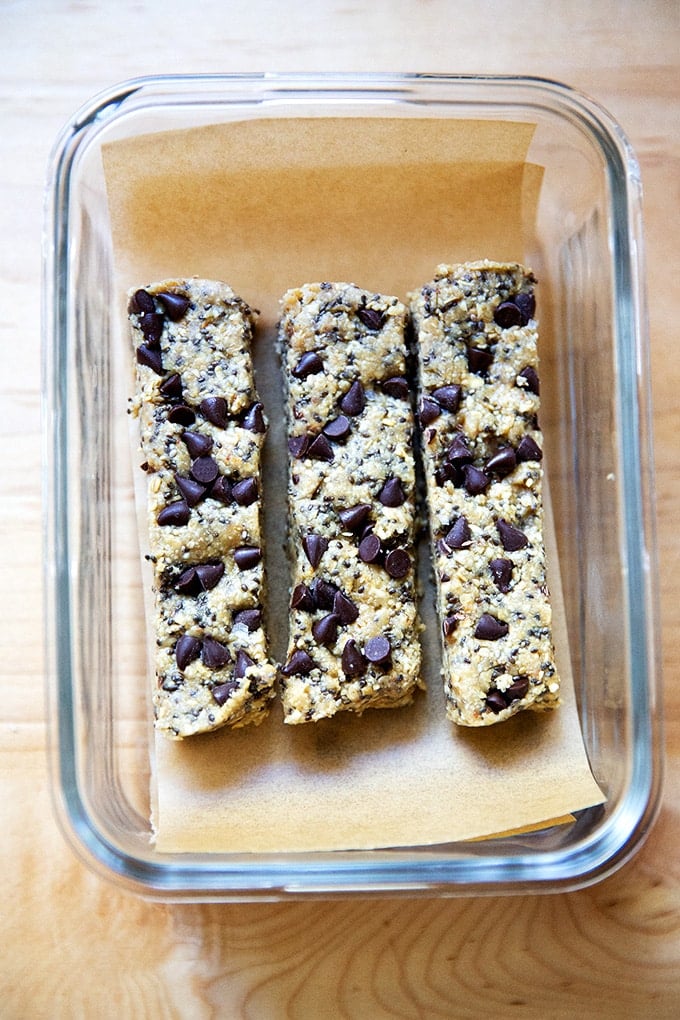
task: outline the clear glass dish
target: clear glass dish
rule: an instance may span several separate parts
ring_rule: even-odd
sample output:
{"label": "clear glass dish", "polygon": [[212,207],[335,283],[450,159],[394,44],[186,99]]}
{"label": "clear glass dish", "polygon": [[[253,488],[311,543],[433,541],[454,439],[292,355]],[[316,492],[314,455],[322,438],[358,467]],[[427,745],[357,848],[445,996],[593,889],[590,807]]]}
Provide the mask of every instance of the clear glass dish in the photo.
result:
{"label": "clear glass dish", "polygon": [[[661,731],[649,391],[639,169],[620,127],[593,101],[556,82],[518,77],[255,74],[148,78],[131,81],[92,101],[68,123],[55,146],[48,184],[44,269],[44,338],[47,680],[54,803],[67,838],[89,864],[127,889],[165,900],[232,900],[349,894],[461,895],[575,889],[603,878],[628,859],[644,839],[657,809],[661,779]],[[550,415],[542,425],[550,448],[551,486],[573,670],[585,746],[593,772],[607,798],[606,805],[581,812],[572,823],[529,834],[442,846],[299,854],[159,854],[151,843],[148,691],[136,640],[142,601],[129,598],[136,525],[127,483],[129,451],[117,417],[127,395],[128,369],[114,340],[113,250],[100,152],[108,141],[148,132],[256,117],[397,116],[510,121],[536,124],[527,159],[545,168],[540,203],[526,258],[552,296],[553,320],[541,340]]]}

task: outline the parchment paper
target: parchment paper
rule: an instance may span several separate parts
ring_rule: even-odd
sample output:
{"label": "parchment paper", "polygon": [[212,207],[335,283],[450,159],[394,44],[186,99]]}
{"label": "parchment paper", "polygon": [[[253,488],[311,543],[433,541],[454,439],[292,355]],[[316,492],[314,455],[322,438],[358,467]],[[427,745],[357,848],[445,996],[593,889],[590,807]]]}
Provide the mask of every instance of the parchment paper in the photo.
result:
{"label": "parchment paper", "polygon": [[[541,169],[525,162],[532,125],[431,119],[314,118],[254,120],[137,137],[108,144],[104,156],[120,302],[121,335],[127,337],[124,296],[128,288],[168,277],[195,275],[225,280],[260,313],[255,355],[258,386],[270,421],[264,467],[266,562],[270,590],[269,621],[274,659],[285,656],[289,574],[283,550],[285,518],[285,441],[281,387],[273,345],[280,297],[288,287],[315,280],[344,280],[401,297],[431,278],[437,263],[485,257],[523,261],[540,189]],[[158,735],[153,746],[155,844],[160,851],[294,851],[432,845],[546,824],[604,800],[588,766],[576,711],[554,541],[549,536],[549,568],[563,704],[554,714],[524,713],[499,726],[466,731],[445,720],[427,550],[421,549],[424,674],[428,689],[407,709],[346,714],[309,726],[284,727],[278,703],[262,727],[220,732],[177,743]]]}

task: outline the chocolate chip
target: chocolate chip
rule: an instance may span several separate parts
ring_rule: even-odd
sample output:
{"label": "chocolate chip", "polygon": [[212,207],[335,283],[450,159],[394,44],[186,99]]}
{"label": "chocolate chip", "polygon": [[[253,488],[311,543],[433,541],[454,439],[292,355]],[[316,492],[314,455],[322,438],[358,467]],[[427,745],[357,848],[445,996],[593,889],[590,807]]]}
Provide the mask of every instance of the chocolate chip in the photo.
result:
{"label": "chocolate chip", "polygon": [[455,413],[459,408],[462,392],[461,387],[456,384],[451,384],[436,389],[431,393],[431,397],[435,399],[438,404],[447,411]]}
{"label": "chocolate chip", "polygon": [[177,373],[173,373],[159,386],[159,391],[164,399],[172,401],[180,400],[182,395],[182,383],[181,376]]}
{"label": "chocolate chip", "polygon": [[396,477],[391,477],[384,484],[378,496],[379,501],[386,507],[395,508],[405,504],[406,497],[401,480]]}
{"label": "chocolate chip", "polygon": [[182,476],[175,474],[175,481],[186,503],[190,507],[194,507],[207,495],[207,487],[191,478]]}
{"label": "chocolate chip", "polygon": [[216,685],[212,689],[212,695],[215,701],[219,706],[223,706],[230,697],[233,694],[239,690],[240,684],[235,680],[232,680]]}
{"label": "chocolate chip", "polygon": [[456,465],[461,465],[472,460],[472,454],[462,434],[457,433],[449,446],[447,453],[447,458],[450,463]]}
{"label": "chocolate chip", "polygon": [[485,468],[486,472],[495,474],[501,477],[505,477],[513,471],[516,466],[517,460],[514,450],[509,446],[502,447],[492,456],[486,461]]}
{"label": "chocolate chip", "polygon": [[443,486],[447,481],[451,481],[457,484],[459,477],[459,472],[455,465],[449,463],[445,463],[435,470],[435,481],[438,486]]}
{"label": "chocolate chip", "polygon": [[251,569],[257,565],[261,559],[261,548],[253,546],[242,546],[234,549],[234,559],[238,567],[242,570]]}
{"label": "chocolate chip", "polygon": [[321,578],[316,578],[312,585],[312,592],[315,604],[318,608],[333,610],[335,597],[339,590],[336,585]]}
{"label": "chocolate chip", "polygon": [[298,649],[293,652],[288,661],[281,671],[285,676],[300,675],[307,675],[316,667],[316,663],[307,652],[301,649]]}
{"label": "chocolate chip", "polygon": [[364,655],[368,661],[377,664],[386,664],[390,658],[392,649],[389,639],[382,635],[378,635],[367,640],[364,646]]}
{"label": "chocolate chip", "polygon": [[512,301],[505,301],[498,305],[494,313],[494,320],[501,328],[506,329],[522,324],[523,315],[519,307]]}
{"label": "chocolate chip", "polygon": [[297,459],[301,459],[306,455],[310,442],[310,437],[306,434],[299,436],[291,437],[288,441],[288,449],[292,456]]}
{"label": "chocolate chip", "polygon": [[210,496],[225,504],[232,503],[232,488],[230,483],[225,476],[219,476],[213,484],[210,490]]}
{"label": "chocolate chip", "polygon": [[263,406],[261,402],[255,402],[247,411],[243,417],[242,424],[244,428],[256,434],[266,434],[266,424]]}
{"label": "chocolate chip", "polygon": [[402,548],[396,548],[388,553],[385,559],[385,568],[389,576],[395,579],[400,579],[407,575],[411,566],[411,562],[409,554]]}
{"label": "chocolate chip", "polygon": [[340,510],[338,515],[344,530],[352,532],[359,532],[368,519],[372,509],[370,504],[359,504],[352,507]]}
{"label": "chocolate chip", "polygon": [[201,456],[192,461],[190,472],[194,480],[208,487],[217,477],[219,473],[219,469],[217,464],[211,456]]}
{"label": "chocolate chip", "polygon": [[542,450],[530,435],[524,435],[517,447],[517,458],[518,462],[537,461],[542,461]]}
{"label": "chocolate chip", "polygon": [[418,414],[421,425],[425,427],[429,425],[439,417],[441,413],[441,407],[437,401],[430,397],[425,396],[420,400],[419,405]]}
{"label": "chocolate chip", "polygon": [[209,454],[213,446],[213,441],[211,437],[198,433],[189,431],[185,431],[180,437],[186,445],[189,453],[192,458],[197,458]]}
{"label": "chocolate chip", "polygon": [[511,525],[503,519],[499,519],[496,524],[503,547],[506,551],[516,551],[525,547],[528,545],[528,538],[521,530]]}
{"label": "chocolate chip", "polygon": [[450,550],[458,550],[463,548],[471,542],[471,532],[466,517],[461,514],[456,520],[446,535],[444,541]]}
{"label": "chocolate chip", "polygon": [[163,305],[167,317],[172,321],[177,321],[184,316],[190,304],[189,298],[184,295],[175,292],[165,291],[157,293],[157,296]]}
{"label": "chocolate chip", "polygon": [[366,671],[368,665],[367,661],[358,646],[355,640],[350,638],[345,644],[342,653],[341,660],[343,672],[349,677],[357,677],[363,675]]}
{"label": "chocolate chip", "polygon": [[331,445],[324,435],[320,433],[310,442],[306,452],[307,456],[313,459],[327,462],[331,462],[334,458],[334,453]]}
{"label": "chocolate chip", "polygon": [[372,330],[380,330],[384,324],[385,316],[382,311],[376,309],[365,307],[357,309],[357,316],[366,327]]}
{"label": "chocolate chip", "polygon": [[357,620],[359,615],[359,609],[351,599],[341,591],[337,590],[335,594],[333,602],[333,612],[344,626],[349,625]]}
{"label": "chocolate chip", "polygon": [[488,487],[490,480],[486,474],[482,471],[470,464],[463,465],[464,482],[464,486],[467,492],[472,495],[478,495],[484,492]]}
{"label": "chocolate chip", "polygon": [[401,376],[394,376],[382,381],[380,385],[383,391],[389,395],[397,399],[408,399],[410,392],[409,385],[407,379]]}
{"label": "chocolate chip", "polygon": [[513,300],[515,304],[519,309],[522,315],[522,325],[526,325],[529,320],[534,317],[536,305],[534,292],[521,292],[514,296]]}
{"label": "chocolate chip", "polygon": [[164,317],[160,314],[153,311],[143,313],[140,320],[139,326],[143,334],[148,345],[157,348],[162,334],[164,322]]}
{"label": "chocolate chip", "polygon": [[155,304],[153,298],[148,292],[143,289],[139,289],[134,294],[131,300],[129,308],[130,312],[139,314],[147,313],[151,313],[155,311]]}
{"label": "chocolate chip", "polygon": [[364,389],[360,381],[356,380],[350,387],[347,392],[340,401],[339,406],[344,413],[351,416],[358,416],[363,412],[365,405],[365,396]]}
{"label": "chocolate chip", "polygon": [[507,703],[502,693],[497,690],[489,692],[485,700],[486,705],[495,715],[507,708]]}
{"label": "chocolate chip", "polygon": [[316,608],[316,603],[308,586],[303,583],[299,583],[293,590],[291,598],[291,608],[295,609],[299,609],[306,612],[313,612]]}
{"label": "chocolate chip", "polygon": [[528,677],[518,677],[513,682],[506,690],[504,694],[506,698],[510,702],[524,698],[527,694],[530,686]]}
{"label": "chocolate chip", "polygon": [[525,381],[527,389],[537,395],[540,395],[540,384],[538,375],[535,369],[531,366],[527,366],[519,372],[517,379],[521,379]]}
{"label": "chocolate chip", "polygon": [[474,632],[474,637],[483,640],[498,640],[503,637],[508,633],[509,628],[507,623],[499,620],[489,613],[483,613],[479,619]]}
{"label": "chocolate chip", "polygon": [[220,562],[211,563],[209,562],[196,565],[195,572],[202,588],[205,591],[211,590],[218,584],[224,573],[224,564]]}
{"label": "chocolate chip", "polygon": [[201,659],[204,665],[210,669],[219,669],[226,665],[230,660],[230,656],[228,650],[224,644],[211,637],[205,637],[202,644]]}
{"label": "chocolate chip", "polygon": [[171,409],[168,414],[168,421],[182,426],[186,428],[194,424],[196,417],[194,411],[188,406],[184,404],[178,404]]}
{"label": "chocolate chip", "polygon": [[233,617],[233,626],[242,625],[246,627],[249,632],[253,632],[261,626],[262,618],[262,614],[259,608],[239,610]]}
{"label": "chocolate chip", "polygon": [[315,569],[318,566],[324,554],[328,547],[328,540],[321,535],[311,532],[302,537],[302,546],[309,562]]}
{"label": "chocolate chip", "polygon": [[468,369],[472,372],[478,374],[484,374],[493,362],[493,353],[489,350],[470,346],[467,350]]}
{"label": "chocolate chip", "polygon": [[510,583],[512,578],[513,562],[504,558],[496,558],[490,561],[489,566],[491,572],[495,583],[499,591],[506,594],[510,589]]}
{"label": "chocolate chip", "polygon": [[180,500],[171,503],[162,508],[157,517],[157,523],[161,526],[182,526],[188,523],[190,516],[190,508],[185,500]]}
{"label": "chocolate chip", "polygon": [[293,376],[301,380],[312,374],[316,374],[324,370],[323,362],[319,355],[315,352],[305,352],[302,356],[292,371]]}
{"label": "chocolate chip", "polygon": [[189,664],[197,658],[201,652],[201,642],[194,637],[187,635],[182,635],[178,640],[175,647],[175,655],[177,666],[183,672]]}
{"label": "chocolate chip", "polygon": [[330,646],[337,640],[339,619],[333,612],[315,621],[312,625],[312,633],[317,643],[324,646]]}
{"label": "chocolate chip", "polygon": [[346,416],[341,415],[326,424],[322,430],[325,436],[334,441],[341,441],[347,438],[351,429],[350,422]]}
{"label": "chocolate chip", "polygon": [[448,637],[452,635],[458,626],[458,618],[452,614],[447,616],[446,616],[442,622],[442,630],[445,637]]}
{"label": "chocolate chip", "polygon": [[174,585],[175,590],[186,595],[197,595],[201,588],[198,576],[195,567],[192,566],[182,572],[175,582]]}
{"label": "chocolate chip", "polygon": [[377,535],[370,533],[361,540],[358,549],[358,553],[361,560],[366,563],[372,563],[376,562],[381,558],[382,550],[381,542]]}
{"label": "chocolate chip", "polygon": [[139,364],[148,367],[159,375],[163,375],[163,369],[161,353],[157,348],[148,346],[150,345],[143,343],[136,348],[136,359]]}
{"label": "chocolate chip", "polygon": [[248,506],[254,503],[258,497],[258,484],[255,478],[251,477],[242,480],[232,485],[232,497],[237,504],[243,506]]}
{"label": "chocolate chip", "polygon": [[248,668],[255,665],[254,661],[244,650],[240,649],[236,653],[233,675],[235,679],[242,679],[245,675]]}
{"label": "chocolate chip", "polygon": [[225,428],[228,421],[228,405],[226,399],[220,396],[211,396],[203,399],[200,403],[200,410],[204,417],[213,424],[221,428]]}

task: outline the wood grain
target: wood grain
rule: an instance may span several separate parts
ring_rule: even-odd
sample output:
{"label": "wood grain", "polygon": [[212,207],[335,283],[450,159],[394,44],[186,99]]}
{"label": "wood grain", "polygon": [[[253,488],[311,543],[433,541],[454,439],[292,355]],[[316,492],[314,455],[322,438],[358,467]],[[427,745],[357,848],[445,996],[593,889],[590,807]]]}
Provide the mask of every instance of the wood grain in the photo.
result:
{"label": "wood grain", "polygon": [[[680,663],[680,551],[674,519],[680,488],[677,433],[680,372],[673,331],[680,299],[676,224],[680,194],[680,13],[676,2],[510,0],[502,5],[469,0],[375,0],[374,4],[232,1],[96,4],[62,0],[5,0],[0,6],[0,237],[0,343],[6,369],[1,378],[0,437],[5,456],[0,517],[2,583],[6,604],[0,659],[2,706],[0,725],[0,859],[6,883],[0,932],[0,1014],[3,1018],[156,1017],[334,1018],[675,1017],[680,1014],[680,696],[675,681]],[[39,293],[43,182],[48,154],[58,130],[79,106],[100,90],[141,73],[315,68],[530,73],[564,80],[596,97],[623,125],[640,157],[644,186],[658,508],[661,620],[664,653],[667,780],[661,815],[641,852],[617,874],[588,890],[549,896],[448,900],[393,900],[178,906],[150,904],[120,892],[88,871],[67,847],[53,819],[47,789],[46,736],[42,698]]]}

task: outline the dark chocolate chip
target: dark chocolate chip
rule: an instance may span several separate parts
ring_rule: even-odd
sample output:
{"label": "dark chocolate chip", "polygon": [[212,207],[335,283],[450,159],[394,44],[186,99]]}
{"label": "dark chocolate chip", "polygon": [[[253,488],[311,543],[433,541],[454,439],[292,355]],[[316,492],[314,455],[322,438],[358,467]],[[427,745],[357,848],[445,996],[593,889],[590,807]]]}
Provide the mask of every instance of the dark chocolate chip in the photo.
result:
{"label": "dark chocolate chip", "polygon": [[346,676],[351,677],[357,677],[363,675],[366,671],[368,664],[366,659],[359,648],[355,640],[350,638],[346,642],[343,649],[341,658],[342,668]]}
{"label": "dark chocolate chip", "polygon": [[244,650],[240,649],[236,653],[233,675],[235,679],[242,679],[245,675],[248,668],[255,665],[254,661]]}
{"label": "dark chocolate chip", "polygon": [[359,504],[352,507],[340,510],[338,515],[344,530],[354,532],[359,532],[367,521],[372,509],[370,504]]}
{"label": "dark chocolate chip", "polygon": [[494,313],[494,321],[504,329],[510,328],[522,324],[523,316],[519,307],[512,301],[505,301],[498,305]]}
{"label": "dark chocolate chip", "polygon": [[516,466],[517,460],[514,450],[509,446],[502,447],[492,456],[491,456],[485,464],[485,472],[495,474],[501,477],[505,477],[513,471]]}
{"label": "dark chocolate chip", "polygon": [[502,519],[500,519],[495,523],[500,536],[503,547],[506,551],[516,551],[525,547],[528,545],[528,537],[520,530]]}
{"label": "dark chocolate chip", "polygon": [[333,602],[333,611],[343,625],[346,626],[356,621],[359,615],[359,610],[353,601],[341,591],[336,591]]}
{"label": "dark chocolate chip", "polygon": [[321,535],[311,532],[302,537],[302,545],[308,560],[312,567],[316,568],[319,564],[324,554],[328,547],[328,540]]}
{"label": "dark chocolate chip", "polygon": [[212,695],[215,701],[218,705],[223,706],[231,696],[234,693],[239,690],[240,684],[235,680],[232,680],[216,685],[212,689]]}
{"label": "dark chocolate chip", "polygon": [[447,481],[451,481],[458,485],[459,475],[459,471],[455,465],[449,463],[445,463],[435,470],[435,480],[438,486],[443,486]]}
{"label": "dark chocolate chip", "polygon": [[244,625],[250,633],[261,627],[262,617],[261,609],[243,609],[236,613],[233,618],[233,625]]}
{"label": "dark chocolate chip", "polygon": [[470,346],[467,350],[468,369],[472,372],[478,374],[484,374],[493,362],[493,353],[489,350]]}
{"label": "dark chocolate chip", "polygon": [[517,459],[520,462],[535,461],[541,461],[543,455],[541,449],[530,435],[524,435],[517,447]]}
{"label": "dark chocolate chip", "polygon": [[211,637],[205,637],[202,644],[201,659],[205,666],[210,669],[219,669],[226,665],[230,660],[230,656],[227,647],[222,643]]}
{"label": "dark chocolate chip", "polygon": [[527,694],[529,690],[529,679],[526,677],[518,677],[513,682],[506,690],[504,693],[506,698],[510,702],[524,698]]}
{"label": "dark chocolate chip", "polygon": [[245,429],[257,434],[266,434],[266,424],[263,406],[261,402],[254,402],[243,417],[242,424]]}
{"label": "dark chocolate chip", "polygon": [[462,392],[461,387],[456,384],[451,384],[436,389],[432,391],[431,395],[441,407],[450,412],[455,413],[459,408]]}
{"label": "dark chocolate chip", "polygon": [[186,428],[194,424],[196,419],[195,412],[188,406],[184,404],[179,404],[171,408],[167,416],[168,420],[174,424],[178,424]]}
{"label": "dark chocolate chip", "polygon": [[330,421],[324,426],[322,431],[326,437],[334,441],[341,441],[347,438],[351,429],[350,422],[346,416],[341,415]]}
{"label": "dark chocolate chip", "polygon": [[152,312],[145,312],[141,317],[139,325],[142,332],[148,345],[154,347],[158,346],[163,329],[164,321],[164,316],[154,311]]}
{"label": "dark chocolate chip", "polygon": [[366,307],[358,308],[357,315],[361,322],[368,328],[376,331],[381,329],[385,320],[385,316],[382,311],[375,309]]}
{"label": "dark chocolate chip", "polygon": [[491,572],[495,583],[499,591],[506,594],[510,589],[510,583],[512,578],[513,562],[504,558],[496,558],[490,561],[489,566]]}
{"label": "dark chocolate chip", "polygon": [[404,548],[396,548],[388,553],[385,559],[385,568],[389,576],[395,579],[400,579],[407,575],[411,566],[410,556]]}
{"label": "dark chocolate chip", "polygon": [[406,501],[406,497],[401,480],[396,477],[391,477],[384,484],[378,496],[379,501],[386,507],[395,508],[403,505]]}
{"label": "dark chocolate chip", "polygon": [[315,600],[310,590],[307,585],[299,582],[293,590],[291,598],[291,608],[295,609],[299,609],[306,612],[312,612],[317,608]]}
{"label": "dark chocolate chip", "polygon": [[297,459],[301,459],[306,455],[310,442],[310,437],[306,434],[299,436],[291,437],[288,441],[288,449],[292,456]]}
{"label": "dark chocolate chip", "polygon": [[248,506],[254,503],[258,497],[258,485],[257,481],[253,476],[242,480],[232,485],[232,497],[237,504],[243,506]]}
{"label": "dark chocolate chip", "polygon": [[186,445],[191,458],[197,458],[209,454],[213,446],[213,442],[212,438],[200,433],[189,431],[185,431],[180,437]]}
{"label": "dark chocolate chip", "polygon": [[358,549],[358,553],[361,560],[366,563],[372,563],[376,562],[381,558],[382,550],[381,542],[377,535],[370,533],[361,540]]}
{"label": "dark chocolate chip", "polygon": [[448,637],[452,635],[458,626],[458,618],[452,614],[447,616],[446,616],[442,622],[442,630],[445,637]]}
{"label": "dark chocolate chip", "polygon": [[430,397],[425,396],[420,400],[419,405],[418,414],[421,425],[425,427],[435,421],[441,415],[441,407],[438,402]]}
{"label": "dark chocolate chip", "polygon": [[157,517],[157,523],[161,526],[183,526],[188,523],[190,516],[190,508],[185,500],[180,500],[171,503],[162,508]]}
{"label": "dark chocolate chip", "polygon": [[209,562],[196,565],[195,572],[202,588],[205,591],[211,590],[218,584],[224,573],[224,564],[220,562],[211,563]]}
{"label": "dark chocolate chip", "polygon": [[505,636],[508,632],[509,628],[507,623],[499,620],[489,613],[483,613],[479,619],[474,632],[474,636],[479,639],[496,641]]}
{"label": "dark chocolate chip", "polygon": [[334,457],[333,449],[327,438],[321,432],[310,442],[306,452],[307,456],[313,459],[328,462],[332,461]]}
{"label": "dark chocolate chip", "polygon": [[508,708],[507,703],[502,693],[497,690],[489,692],[485,700],[486,705],[495,715]]}
{"label": "dark chocolate chip", "polygon": [[533,366],[527,366],[520,371],[517,378],[524,380],[526,384],[525,388],[526,388],[538,396],[540,393],[540,384],[538,375]]}
{"label": "dark chocolate chip", "polygon": [[466,517],[462,515],[456,519],[453,525],[447,533],[444,540],[446,545],[451,550],[458,550],[467,546],[471,540],[471,533]]}
{"label": "dark chocolate chip", "polygon": [[210,490],[211,497],[216,499],[225,504],[232,503],[232,488],[230,483],[225,476],[219,476],[213,484]]}
{"label": "dark chocolate chip", "polygon": [[472,454],[463,436],[458,432],[454,437],[447,451],[447,458],[450,463],[456,465],[461,465],[472,460]]}
{"label": "dark chocolate chip", "polygon": [[255,546],[241,546],[234,549],[234,559],[238,567],[242,570],[251,569],[260,563],[262,553],[260,548]]}
{"label": "dark chocolate chip", "polygon": [[148,367],[159,375],[163,375],[163,369],[161,352],[157,348],[148,346],[150,345],[143,343],[137,347],[136,354],[136,359],[139,364]]}
{"label": "dark chocolate chip", "polygon": [[394,376],[382,381],[380,385],[383,391],[394,398],[403,400],[408,399],[410,392],[409,385],[407,379],[401,376]]}
{"label": "dark chocolate chip", "polygon": [[391,654],[391,645],[389,639],[382,635],[369,638],[364,645],[364,655],[368,661],[377,664],[386,664],[390,658]]}
{"label": "dark chocolate chip", "polygon": [[529,320],[534,317],[536,305],[534,292],[521,292],[514,296],[513,300],[515,304],[519,309],[522,314],[522,325],[526,325]]}
{"label": "dark chocolate chip", "polygon": [[344,413],[351,416],[357,416],[361,414],[365,406],[365,396],[364,389],[360,380],[356,380],[350,387],[347,392],[340,401],[339,406]]}
{"label": "dark chocolate chip", "polygon": [[174,292],[165,291],[157,293],[157,296],[161,302],[168,318],[172,321],[177,321],[184,316],[190,304],[189,298],[184,295]]}
{"label": "dark chocolate chip", "polygon": [[139,289],[134,294],[130,304],[130,311],[137,314],[152,313],[155,311],[155,304],[153,298],[148,292],[143,289]]}
{"label": "dark chocolate chip", "polygon": [[293,652],[288,661],[282,668],[281,672],[286,676],[299,675],[307,675],[316,667],[316,663],[307,652],[301,649],[298,649]]}
{"label": "dark chocolate chip", "polygon": [[159,386],[159,391],[165,400],[176,401],[181,399],[182,395],[182,383],[181,376],[177,373],[173,373]]}
{"label": "dark chocolate chip", "polygon": [[191,478],[178,475],[175,475],[175,481],[186,503],[190,507],[194,507],[207,495],[207,487]]}
{"label": "dark chocolate chip", "polygon": [[472,495],[478,495],[484,492],[488,487],[490,480],[486,474],[471,464],[467,464],[463,466],[464,482],[464,486],[467,492]]}
{"label": "dark chocolate chip", "polygon": [[319,355],[315,352],[305,352],[302,356],[292,371],[293,376],[301,380],[312,374],[316,374],[324,370],[323,362]]}
{"label": "dark chocolate chip", "polygon": [[196,595],[201,589],[201,585],[195,567],[192,566],[182,572],[173,585],[176,591],[186,595]]}
{"label": "dark chocolate chip", "polygon": [[312,592],[315,603],[318,608],[333,610],[335,597],[339,590],[336,585],[321,578],[316,578],[312,585]]}
{"label": "dark chocolate chip", "polygon": [[326,646],[333,645],[337,639],[339,618],[333,613],[331,613],[315,621],[312,625],[312,633],[316,642],[321,645]]}
{"label": "dark chocolate chip", "polygon": [[201,652],[201,642],[196,638],[185,634],[180,637],[177,642],[175,648],[175,656],[178,668],[183,672],[192,661],[198,658]]}
{"label": "dark chocolate chip", "polygon": [[204,417],[213,424],[221,428],[225,428],[228,421],[228,405],[226,399],[220,396],[211,396],[203,399],[200,403],[200,410]]}
{"label": "dark chocolate chip", "polygon": [[198,482],[208,487],[217,477],[219,473],[219,469],[217,464],[211,456],[201,456],[192,461],[190,469],[191,476]]}

